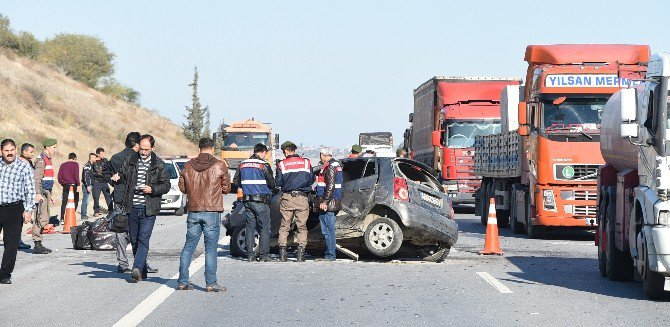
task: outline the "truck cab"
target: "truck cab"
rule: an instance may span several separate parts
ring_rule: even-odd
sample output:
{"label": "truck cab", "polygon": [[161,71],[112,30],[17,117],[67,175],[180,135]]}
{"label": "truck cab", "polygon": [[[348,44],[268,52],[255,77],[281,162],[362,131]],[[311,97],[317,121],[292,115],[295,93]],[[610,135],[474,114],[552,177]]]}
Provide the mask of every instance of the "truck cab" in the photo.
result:
{"label": "truck cab", "polygon": [[519,106],[520,135],[527,147],[523,153],[525,174],[521,175],[521,184],[526,187],[515,195],[517,212],[525,213],[530,216],[520,218],[526,222],[528,230],[538,229],[542,226],[563,226],[592,227],[596,226],[596,183],[598,168],[604,161],[599,151],[600,129],[604,106],[611,94],[622,88],[639,83],[645,70],[643,64],[648,60],[649,50],[648,46],[628,45],[529,45],[526,50],[525,59],[528,63],[527,80],[523,102]]}
{"label": "truck cab", "polygon": [[239,165],[242,161],[248,159],[253,153],[253,149],[256,144],[261,143],[268,147],[268,153],[266,158],[269,162],[273,162],[275,158],[274,153],[279,141],[279,134],[273,136],[270,124],[258,122],[252,118],[247,120],[234,122],[224,128],[223,141],[221,151],[221,158],[227,161],[232,176]]}

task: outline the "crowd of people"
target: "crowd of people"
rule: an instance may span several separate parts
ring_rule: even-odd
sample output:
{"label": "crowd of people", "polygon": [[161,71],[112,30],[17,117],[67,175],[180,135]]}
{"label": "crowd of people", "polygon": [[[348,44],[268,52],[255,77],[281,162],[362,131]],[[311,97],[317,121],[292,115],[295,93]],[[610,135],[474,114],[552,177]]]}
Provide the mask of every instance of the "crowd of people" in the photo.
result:
{"label": "crowd of people", "polygon": [[[93,197],[94,217],[102,214],[99,198],[101,193],[107,202],[108,220],[115,219],[114,226],[118,229],[119,221],[125,221],[125,226],[116,232],[116,250],[119,273],[130,273],[130,282],[137,283],[147,278],[147,274],[158,272],[147,264],[150,241],[162,198],[170,189],[169,176],[163,160],[154,153],[155,141],[152,135],[132,132],[126,136],[124,149],[107,160],[104,149],[100,148],[88,155],[88,159],[80,171],[76,153],[69,153],[67,161],[61,164],[56,175],[53,160],[58,140],[48,139],[43,142],[44,151],[35,158],[35,147],[29,144],[22,144],[18,158],[16,142],[8,138],[1,142],[2,159],[0,163],[0,229],[3,233],[4,250],[0,270],[0,284],[10,284],[18,249],[30,249],[21,240],[22,225],[32,222],[33,254],[48,254],[52,252],[42,244],[44,228],[50,223],[50,208],[56,203],[52,193],[56,180],[63,189],[60,222],[64,220],[66,204],[71,191],[77,205],[81,188],[82,198],[81,218],[86,220],[89,198]],[[322,232],[326,241],[324,258],[318,260],[334,261],[336,256],[335,217],[341,206],[343,176],[340,163],[334,159],[330,147],[320,149],[320,158],[323,165],[317,177],[313,175],[310,161],[296,154],[297,148],[293,142],[284,142],[281,146],[285,159],[278,162],[275,175],[265,159],[269,149],[263,144],[255,144],[253,156],[241,163],[231,184],[227,163],[214,157],[215,142],[207,137],[199,141],[199,155],[186,163],[179,177],[179,189],[189,197],[186,238],[180,259],[178,290],[192,290],[188,272],[192,257],[201,235],[204,235],[206,292],[226,291],[217,281],[217,253],[223,207],[223,195],[231,191],[232,186],[243,189],[242,199],[247,217],[246,226],[247,261],[269,261],[270,215],[270,201],[273,194],[281,190],[280,211],[282,216],[279,237],[279,261],[287,262],[287,239],[293,220],[297,226],[297,262],[304,262],[307,233],[306,223],[310,211],[309,196],[316,181],[316,199],[313,210],[318,211]],[[129,243],[132,247],[134,259],[131,265],[125,252]],[[259,234],[259,256],[254,251],[254,232]]]}

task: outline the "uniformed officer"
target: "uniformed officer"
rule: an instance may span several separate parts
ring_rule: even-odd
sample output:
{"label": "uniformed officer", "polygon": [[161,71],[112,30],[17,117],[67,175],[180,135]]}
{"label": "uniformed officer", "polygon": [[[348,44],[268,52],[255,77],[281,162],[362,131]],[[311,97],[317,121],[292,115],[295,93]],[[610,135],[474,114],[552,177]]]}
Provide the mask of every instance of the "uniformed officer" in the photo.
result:
{"label": "uniformed officer", "polygon": [[275,182],[270,165],[263,159],[267,155],[268,149],[264,144],[260,143],[254,146],[254,154],[248,159],[241,162],[234,177],[233,184],[242,188],[244,194],[242,199],[247,217],[246,222],[246,240],[247,260],[250,262],[256,261],[254,250],[254,239],[255,231],[258,230],[259,237],[260,261],[270,261],[269,248],[269,241],[271,226],[269,205],[272,191],[275,187]]}
{"label": "uniformed officer", "polygon": [[298,245],[297,258],[297,262],[304,262],[305,247],[307,242],[307,230],[306,223],[309,216],[309,206],[308,195],[315,180],[310,161],[296,154],[297,147],[292,141],[286,141],[280,146],[286,158],[278,163],[276,171],[276,182],[277,186],[282,192],[280,203],[280,210],[282,217],[281,224],[279,230],[279,260],[283,262],[287,261],[287,253],[286,248],[288,235],[293,219],[295,219],[298,233],[297,238]]}

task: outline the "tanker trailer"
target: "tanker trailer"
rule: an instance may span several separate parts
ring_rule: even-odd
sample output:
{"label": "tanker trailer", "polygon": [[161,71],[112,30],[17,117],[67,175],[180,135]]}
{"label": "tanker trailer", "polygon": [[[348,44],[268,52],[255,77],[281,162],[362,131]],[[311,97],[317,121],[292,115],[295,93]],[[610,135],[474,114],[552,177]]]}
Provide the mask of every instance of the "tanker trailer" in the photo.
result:
{"label": "tanker trailer", "polygon": [[609,99],[603,112],[600,140],[601,151],[606,164],[598,170],[598,206],[597,210],[598,228],[595,242],[598,249],[599,268],[601,275],[615,281],[641,280],[644,292],[650,299],[660,299],[667,295],[664,291],[666,279],[670,274],[670,173],[668,156],[670,152],[670,135],[666,135],[668,126],[668,106],[669,98],[668,77],[670,73],[670,53],[665,52],[651,56],[644,82],[634,87],[620,90]]}

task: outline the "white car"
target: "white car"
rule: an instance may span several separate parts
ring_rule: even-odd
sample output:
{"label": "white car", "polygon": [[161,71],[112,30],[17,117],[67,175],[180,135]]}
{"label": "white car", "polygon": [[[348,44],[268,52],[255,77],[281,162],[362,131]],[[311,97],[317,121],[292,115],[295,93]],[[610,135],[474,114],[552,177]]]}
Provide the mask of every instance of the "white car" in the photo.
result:
{"label": "white car", "polygon": [[178,163],[173,159],[165,159],[166,169],[170,178],[171,188],[169,192],[161,197],[161,211],[173,211],[175,215],[180,216],[186,213],[187,196],[180,191],[178,185],[180,168]]}

